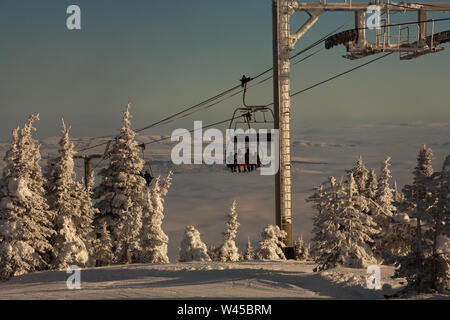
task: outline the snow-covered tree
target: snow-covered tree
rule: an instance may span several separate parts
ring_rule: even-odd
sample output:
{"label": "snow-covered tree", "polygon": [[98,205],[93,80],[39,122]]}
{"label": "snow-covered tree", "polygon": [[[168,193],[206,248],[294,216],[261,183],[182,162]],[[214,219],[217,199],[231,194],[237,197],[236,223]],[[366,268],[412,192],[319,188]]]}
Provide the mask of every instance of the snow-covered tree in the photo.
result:
{"label": "snow-covered tree", "polygon": [[423,264],[422,268],[423,272],[420,285],[420,291],[435,291],[443,293],[450,293],[450,232],[449,228],[450,218],[450,156],[446,157],[442,171],[434,173],[431,177],[431,182],[429,186],[430,193],[428,197],[434,200],[433,204],[426,209],[426,214],[422,216],[422,239],[421,243]]}
{"label": "snow-covered tree", "polygon": [[295,247],[296,259],[301,261],[305,261],[309,259],[310,255],[309,250],[310,252],[310,248],[309,244],[305,246],[302,236],[299,236],[295,244]]}
{"label": "snow-covered tree", "polygon": [[341,183],[338,183],[335,178],[331,176],[327,181],[315,188],[315,193],[306,200],[309,202],[313,202],[313,209],[317,210],[317,214],[313,219],[313,230],[314,236],[313,240],[314,244],[311,251],[311,255],[315,258],[322,256],[326,252],[331,250],[335,246],[329,241],[327,241],[332,235],[336,233],[337,227],[333,220],[334,216],[334,212],[338,204],[337,197],[339,188],[341,187]]}
{"label": "snow-covered tree", "polygon": [[31,115],[22,130],[18,128],[13,131],[12,144],[4,159],[6,163],[0,185],[0,279],[7,279],[13,276],[37,270],[43,270],[48,269],[52,254],[52,247],[49,241],[54,232],[52,228],[53,213],[49,209],[44,196],[44,181],[39,163],[41,159],[39,148],[31,133],[36,130],[33,126],[34,121],[39,120],[39,115]]}
{"label": "snow-covered tree", "polygon": [[377,196],[378,190],[378,183],[375,171],[376,170],[372,169],[371,170],[369,174],[367,186],[367,190],[365,195],[369,198],[375,200]]}
{"label": "snow-covered tree", "polygon": [[385,210],[391,212],[395,212],[396,210],[392,203],[394,202],[393,194],[393,190],[390,186],[390,178],[392,178],[391,173],[389,168],[390,164],[389,162],[391,158],[387,157],[382,163],[380,177],[378,181],[378,187],[376,197],[377,203]]}
{"label": "snow-covered tree", "polygon": [[151,211],[144,212],[143,216],[142,239],[142,243],[141,262],[146,263],[168,263],[169,259],[167,253],[168,241],[168,237],[164,232],[162,228],[162,224],[164,216],[164,205],[163,207],[164,197],[167,193],[171,185],[172,176],[172,172],[171,170],[162,183],[160,183],[160,177],[157,177],[151,193]]}
{"label": "snow-covered tree", "polygon": [[404,201],[404,196],[402,192],[400,191],[399,191],[397,182],[398,181],[394,180],[393,185],[393,196],[394,200],[396,203],[400,203],[400,202]]}
{"label": "snow-covered tree", "polygon": [[245,253],[243,257],[243,260],[250,261],[250,260],[254,260],[254,254],[252,245],[250,239],[250,237],[248,237],[247,246],[246,244],[246,249]]}
{"label": "snow-covered tree", "polygon": [[436,174],[434,178],[433,191],[436,201],[435,205],[431,211],[428,221],[430,226],[429,230],[425,234],[426,238],[431,239],[430,243],[431,247],[430,261],[431,267],[431,288],[440,292],[450,292],[450,154],[445,159],[443,166],[442,171]]}
{"label": "snow-covered tree", "polygon": [[315,228],[316,234],[314,239],[315,243],[314,252],[315,261],[319,264],[317,270],[322,270],[339,265],[357,268],[363,267],[376,262],[376,260],[370,246],[373,242],[373,236],[377,233],[376,226],[370,215],[363,213],[368,211],[368,203],[366,198],[359,194],[357,186],[351,171],[346,185],[340,185],[331,189],[329,193],[326,209],[315,222]]}
{"label": "snow-covered tree", "polygon": [[220,247],[219,252],[219,256],[221,261],[239,261],[239,253],[234,240],[236,238],[238,227],[239,229],[240,224],[237,219],[238,219],[238,215],[236,209],[236,200],[234,200],[230,209],[228,216],[228,220],[226,224],[226,230],[223,234],[225,238],[223,243]]}
{"label": "snow-covered tree", "polygon": [[[139,261],[139,254],[141,250],[141,241],[142,219],[144,213],[151,211],[150,194],[145,179],[141,176],[144,162],[140,155],[140,151],[135,140],[135,132],[131,129],[129,103],[123,115],[123,125],[111,148],[109,166],[98,173],[102,178],[101,182],[94,190],[95,207],[100,211],[94,218],[94,226],[97,237],[96,242],[97,246],[96,250],[102,250],[98,246],[108,246],[109,240],[112,246],[111,251],[114,257],[113,261],[98,261],[97,264],[123,263],[131,263]],[[101,231],[105,223],[110,239],[102,237],[106,235]]]}
{"label": "snow-covered tree", "polygon": [[[328,193],[326,193],[325,186],[328,182],[329,181],[327,181],[314,188],[314,192],[311,196],[307,198],[306,202],[313,202],[313,206],[312,204],[313,209],[317,210],[319,216],[320,215],[327,209],[327,199]],[[331,177],[328,179],[333,179],[333,181],[335,181],[335,177]]]}
{"label": "snow-covered tree", "polygon": [[214,245],[208,245],[207,247],[207,251],[208,255],[212,261],[221,261],[220,256],[220,247],[221,246],[217,247]]}
{"label": "snow-covered tree", "polygon": [[304,261],[308,259],[309,259],[309,244],[305,244],[302,236],[298,236],[297,240],[294,245],[296,257],[297,260]]}
{"label": "snow-covered tree", "polygon": [[371,200],[370,206],[374,221],[378,223],[378,234],[374,236],[375,244],[373,250],[380,262],[387,264],[392,264],[398,257],[407,255],[411,250],[411,244],[415,234],[414,219],[412,219],[404,212],[398,211],[392,212],[382,208],[379,204]]}
{"label": "snow-covered tree", "polygon": [[55,164],[47,186],[47,191],[46,195],[51,210],[55,212],[56,216],[54,228],[56,233],[51,242],[54,248],[54,255],[53,266],[59,269],[64,269],[71,265],[87,266],[90,255],[90,244],[92,240],[92,219],[97,210],[93,208],[90,193],[81,182],[76,180],[73,157],[75,153],[73,144],[69,138],[69,134],[70,128],[67,128],[63,120],[62,125],[62,137],[60,140],[59,156]]}
{"label": "snow-covered tree", "polygon": [[110,264],[114,259],[114,255],[112,250],[113,246],[112,245],[112,241],[110,233],[107,228],[106,220],[102,220],[96,225],[94,229],[95,237],[92,242],[93,252],[94,252],[93,259],[93,264],[96,266],[105,266]]}
{"label": "snow-covered tree", "polygon": [[411,216],[416,218],[416,239],[414,248],[407,256],[399,259],[399,266],[394,276],[407,278],[408,284],[405,290],[412,289],[418,292],[428,292],[433,290],[442,292],[450,289],[449,285],[448,232],[449,211],[446,205],[448,198],[448,163],[446,159],[442,172],[433,174],[432,160],[433,156],[431,149],[424,145],[420,151],[417,160],[417,166],[415,167],[413,184],[405,186],[403,190],[405,197],[403,205],[409,212]]}
{"label": "snow-covered tree", "polygon": [[304,245],[304,250],[305,254],[304,255],[306,256],[305,260],[308,261],[312,260],[311,259],[311,245],[310,243],[306,243],[308,244]]}
{"label": "snow-covered tree", "polygon": [[198,231],[192,226],[187,226],[185,230],[184,237],[181,243],[181,247],[179,249],[179,262],[202,261],[212,261],[207,252],[208,250],[206,244],[202,242],[199,231]]}
{"label": "snow-covered tree", "polygon": [[365,212],[371,216],[376,224],[378,232],[373,235],[374,246],[371,246],[377,258],[385,263],[393,263],[394,256],[405,255],[410,251],[410,246],[409,241],[414,233],[411,227],[411,221],[405,213],[397,212],[394,196],[394,191],[390,186],[391,173],[389,167],[390,156],[382,162],[380,173],[380,177],[377,182],[375,171],[372,169],[369,174],[366,192],[364,194],[368,205],[369,211]]}
{"label": "snow-covered tree", "polygon": [[286,231],[282,230],[277,226],[272,225],[268,225],[261,234],[261,240],[259,243],[259,249],[257,253],[257,258],[263,260],[287,260],[282,249],[286,246],[283,241],[286,237]]}
{"label": "snow-covered tree", "polygon": [[325,264],[336,264],[351,267],[361,268],[376,262],[370,246],[373,242],[373,236],[377,234],[376,224],[370,215],[365,214],[368,210],[368,206],[367,199],[359,194],[357,185],[351,172],[347,184],[342,191],[339,204],[336,214],[336,221],[338,225],[338,233],[337,238],[340,238],[338,255],[334,257],[336,260],[328,260]]}
{"label": "snow-covered tree", "polygon": [[396,242],[397,235],[393,233],[394,220],[393,217],[396,209],[393,205],[393,191],[390,186],[391,173],[389,167],[390,157],[386,157],[381,166],[380,175],[377,185],[377,191],[375,197],[370,197],[368,205],[371,209],[371,214],[377,225],[378,233],[374,238],[375,242],[375,251],[379,258],[383,257],[386,252],[391,253],[399,243]]}
{"label": "snow-covered tree", "polygon": [[366,191],[369,175],[369,171],[365,166],[362,156],[360,156],[357,161],[356,165],[353,169],[349,170],[346,170],[347,173],[352,173],[356,183],[357,189],[360,194],[364,194]]}

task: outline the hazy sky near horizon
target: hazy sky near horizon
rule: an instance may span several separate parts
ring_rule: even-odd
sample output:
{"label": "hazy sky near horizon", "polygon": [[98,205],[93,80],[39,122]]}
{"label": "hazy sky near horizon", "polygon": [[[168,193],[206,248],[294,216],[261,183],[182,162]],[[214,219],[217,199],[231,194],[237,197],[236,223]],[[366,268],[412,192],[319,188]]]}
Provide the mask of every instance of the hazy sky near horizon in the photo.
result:
{"label": "hazy sky near horizon", "polygon": [[[40,137],[59,135],[61,117],[71,124],[73,136],[101,136],[115,133],[120,124],[121,112],[128,101],[132,101],[133,126],[142,127],[238,84],[242,74],[253,76],[270,67],[272,62],[271,0],[215,0],[177,1],[135,0],[131,1],[83,0],[1,0],[0,6],[0,141],[9,140],[11,129],[24,123],[29,113],[40,113],[42,119],[37,125]],[[450,55],[447,43],[445,51],[409,61],[400,61],[397,53],[337,80],[298,96],[292,102],[294,129],[309,126],[333,126],[337,123],[377,123],[429,121],[449,122]],[[292,92],[301,89],[371,59],[349,61],[342,58],[346,48],[342,47],[324,51],[303,63],[292,67]],[[208,123],[229,118],[241,101],[239,96],[193,117],[150,132],[154,134],[168,134],[172,129],[180,127],[192,128],[194,119]],[[351,17],[350,13],[326,13],[296,46],[296,52],[328,33]],[[82,31],[69,31],[66,27],[66,8],[72,4],[80,5],[82,17]],[[272,98],[272,81],[268,82],[249,92],[248,100],[256,104],[269,103]],[[392,23],[417,20],[417,16],[398,14],[392,16]],[[292,30],[308,17],[306,13],[296,13],[292,19]],[[450,20],[435,24],[436,32],[450,29]],[[448,13],[430,15],[437,18],[449,17]],[[342,30],[353,28],[352,22]]]}

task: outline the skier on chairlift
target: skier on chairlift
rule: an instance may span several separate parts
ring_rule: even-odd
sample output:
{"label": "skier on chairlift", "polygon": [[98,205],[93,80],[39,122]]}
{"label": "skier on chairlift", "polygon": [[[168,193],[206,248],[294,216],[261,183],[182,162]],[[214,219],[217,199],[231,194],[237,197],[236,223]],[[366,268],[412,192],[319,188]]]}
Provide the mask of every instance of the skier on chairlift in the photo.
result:
{"label": "skier on chairlift", "polygon": [[153,179],[153,176],[147,171],[149,170],[146,170],[144,175],[143,176],[144,179],[146,180],[147,186],[151,186],[150,185]]}
{"label": "skier on chairlift", "polygon": [[251,155],[250,160],[250,169],[251,171],[256,170],[257,167],[259,167],[259,157],[256,151]]}
{"label": "skier on chairlift", "polygon": [[235,158],[233,154],[233,152],[230,152],[227,157],[226,159],[227,167],[230,168],[231,173],[236,171]]}
{"label": "skier on chairlift", "polygon": [[[236,155],[235,153],[235,161],[236,161],[239,173],[241,172],[241,167],[243,167],[243,170],[246,171],[247,171],[246,165],[245,163],[245,156],[242,155],[242,151],[240,149]],[[242,161],[243,159],[244,161]]]}
{"label": "skier on chairlift", "polygon": [[249,150],[248,148],[245,154],[245,166],[247,170],[247,172],[253,171],[252,170],[252,165],[250,163],[250,155]]}

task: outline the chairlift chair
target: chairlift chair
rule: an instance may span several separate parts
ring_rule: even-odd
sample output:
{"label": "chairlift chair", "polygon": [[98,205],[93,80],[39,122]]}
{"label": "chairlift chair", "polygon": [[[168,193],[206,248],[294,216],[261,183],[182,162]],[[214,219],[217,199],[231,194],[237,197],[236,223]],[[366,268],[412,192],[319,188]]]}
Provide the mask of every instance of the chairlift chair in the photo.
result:
{"label": "chairlift chair", "polygon": [[150,163],[145,160],[145,156],[144,151],[146,148],[146,144],[144,143],[142,143],[138,145],[141,149],[142,153],[142,157],[144,161],[144,168],[146,165],[149,169],[150,170],[150,174],[149,178],[148,175],[143,171],[141,174],[141,175],[146,181],[148,186],[150,186],[153,179],[154,179],[154,175]]}
{"label": "chairlift chair", "polygon": [[[253,79],[243,75],[241,79],[241,86],[243,89],[243,106],[236,108],[229,124],[229,128],[230,130],[234,129],[235,131],[240,127],[245,130],[245,129],[256,129],[255,126],[263,124],[267,130],[267,135],[264,140],[268,142],[272,141],[271,129],[273,129],[274,119],[274,114],[271,108],[265,105],[248,105],[246,101],[247,83]],[[256,137],[251,137],[249,131],[247,134],[243,133],[234,133],[233,137],[234,143],[238,142],[240,135],[245,143],[245,148],[247,151],[250,142],[256,142],[258,151],[260,150],[260,134],[256,131]],[[237,154],[236,150],[237,146],[235,144],[235,154]],[[242,125],[246,128],[244,129]]]}
{"label": "chairlift chair", "polygon": [[[255,125],[262,124],[266,125],[268,124],[272,124],[268,130],[269,131],[273,128],[274,120],[274,115],[273,110],[265,105],[248,105],[246,101],[247,83],[253,79],[243,75],[241,79],[241,86],[243,89],[243,107],[236,108],[234,112],[231,120],[229,125],[229,129],[237,129],[239,125],[246,125],[247,129],[252,129]],[[271,141],[271,134],[268,132],[266,139],[266,141]],[[259,142],[260,138],[257,132],[257,141]],[[237,136],[234,136],[235,143],[237,140]],[[248,143],[248,136],[246,136],[246,140]],[[240,116],[236,115],[240,112]],[[267,115],[269,115],[269,120],[267,116]]]}

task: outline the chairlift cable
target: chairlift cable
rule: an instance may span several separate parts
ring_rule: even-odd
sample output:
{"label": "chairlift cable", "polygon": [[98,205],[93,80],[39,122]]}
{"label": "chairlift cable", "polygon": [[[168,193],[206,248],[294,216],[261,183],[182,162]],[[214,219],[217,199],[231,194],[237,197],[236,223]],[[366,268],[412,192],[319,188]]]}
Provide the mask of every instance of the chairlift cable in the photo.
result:
{"label": "chairlift cable", "polygon": [[[169,123],[171,119],[188,111],[196,108],[203,107],[202,109],[206,109],[232,97],[224,98],[218,102],[207,106],[206,107],[204,105],[220,98],[230,93],[241,86],[237,85],[197,104],[186,109],[180,111],[173,115],[167,117],[148,126],[136,130],[135,132],[139,132],[156,126],[160,124],[164,124]],[[325,41],[329,35],[346,25],[348,21],[335,30],[299,52],[289,58],[292,59]],[[294,93],[294,95],[298,94],[341,76],[377,60],[381,58],[377,58],[359,66],[349,70],[344,73],[328,79],[309,88],[307,88],[299,92]],[[385,25],[383,27],[399,26],[404,25],[408,25],[416,23],[435,22],[445,21],[450,20],[450,18],[442,18],[440,19],[430,19],[423,21],[406,22],[402,23]],[[104,142],[96,145],[83,148],[78,152],[89,150],[106,144],[109,142]],[[274,68],[270,68],[251,78],[254,80],[271,71]],[[106,137],[90,138],[90,141],[101,138],[107,138],[112,136],[104,136]],[[265,78],[259,83],[265,82],[272,77]],[[368,27],[363,27],[359,28],[355,28],[354,30],[363,29],[368,29]],[[235,93],[231,96],[237,95],[239,93]],[[273,103],[266,105],[267,106],[273,105]]]}

